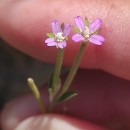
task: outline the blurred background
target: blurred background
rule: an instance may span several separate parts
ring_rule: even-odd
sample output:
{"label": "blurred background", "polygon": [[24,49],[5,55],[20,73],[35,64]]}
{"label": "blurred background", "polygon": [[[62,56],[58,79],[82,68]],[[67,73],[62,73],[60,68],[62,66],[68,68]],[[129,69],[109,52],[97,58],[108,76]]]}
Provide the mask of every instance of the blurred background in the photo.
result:
{"label": "blurred background", "polygon": [[37,85],[40,86],[48,80],[50,76],[53,69],[53,65],[49,65],[45,63],[38,61],[22,53],[10,46],[5,42],[1,39],[0,40],[0,108],[1,110],[4,105],[6,101],[7,102],[13,98],[14,98],[24,93],[26,93],[30,91],[27,85],[27,78],[30,77],[34,78],[36,82]]}

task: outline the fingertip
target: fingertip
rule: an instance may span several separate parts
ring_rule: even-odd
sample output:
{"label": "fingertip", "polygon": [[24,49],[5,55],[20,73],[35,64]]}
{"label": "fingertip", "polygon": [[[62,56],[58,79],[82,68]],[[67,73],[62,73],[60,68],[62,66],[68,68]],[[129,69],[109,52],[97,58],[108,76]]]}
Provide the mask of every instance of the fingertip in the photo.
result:
{"label": "fingertip", "polygon": [[3,130],[14,130],[14,129],[21,121],[30,116],[35,115],[39,113],[39,109],[37,105],[36,104],[34,97],[29,95],[25,95],[27,96],[22,96],[12,101],[11,101],[5,105],[1,113],[1,116],[0,120],[1,126]]}
{"label": "fingertip", "polygon": [[49,130],[106,130],[94,124],[92,124],[86,121],[81,120],[71,117],[64,115],[48,114],[42,115],[38,115],[40,114],[38,106],[34,103],[36,103],[33,97],[29,95],[28,95],[23,97],[23,96],[12,101],[7,104],[4,108],[1,115],[1,119],[2,129],[5,130],[23,130],[27,129],[28,130],[44,130],[42,129]]}
{"label": "fingertip", "polygon": [[49,130],[105,130],[105,128],[102,128],[98,126],[85,121],[84,121],[74,118],[63,115],[56,115],[46,114],[48,115],[44,115],[34,116],[29,118],[20,123],[15,129],[16,130],[26,130],[24,129],[33,130],[44,130],[42,129]]}

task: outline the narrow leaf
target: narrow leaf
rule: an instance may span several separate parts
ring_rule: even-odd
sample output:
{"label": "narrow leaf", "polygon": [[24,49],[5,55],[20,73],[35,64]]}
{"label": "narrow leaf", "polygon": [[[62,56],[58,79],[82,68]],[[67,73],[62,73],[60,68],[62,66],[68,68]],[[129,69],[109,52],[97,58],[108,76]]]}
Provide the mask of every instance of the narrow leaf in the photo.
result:
{"label": "narrow leaf", "polygon": [[89,26],[89,21],[87,17],[85,15],[85,24],[88,28]]}
{"label": "narrow leaf", "polygon": [[77,94],[77,93],[73,91],[69,91],[71,92],[66,92],[66,93],[62,95],[58,101],[59,102],[63,102],[68,100],[78,95]]}
{"label": "narrow leaf", "polygon": [[98,30],[93,33],[94,34],[99,34],[100,30],[99,28]]}
{"label": "narrow leaf", "polygon": [[64,30],[64,23],[61,24],[61,29]]}
{"label": "narrow leaf", "polygon": [[75,26],[73,27],[75,32],[80,33],[80,30],[76,27]]}
{"label": "narrow leaf", "polygon": [[52,33],[47,33],[47,36],[51,38],[54,38],[56,36]]}

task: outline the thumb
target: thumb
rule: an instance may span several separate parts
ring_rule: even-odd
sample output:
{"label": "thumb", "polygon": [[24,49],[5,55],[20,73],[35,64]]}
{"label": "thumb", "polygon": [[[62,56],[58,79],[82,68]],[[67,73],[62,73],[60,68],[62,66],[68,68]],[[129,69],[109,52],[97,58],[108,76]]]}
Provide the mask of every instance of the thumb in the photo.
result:
{"label": "thumb", "polygon": [[6,104],[2,112],[1,117],[1,122],[2,130],[105,130],[105,128],[103,128],[87,121],[65,115],[51,114],[40,114],[39,109],[36,102],[34,100],[33,96],[29,94],[30,95],[23,96],[16,99]]}
{"label": "thumb", "polygon": [[40,115],[38,116],[34,116],[27,119],[26,119],[19,124],[15,129],[16,130],[37,130],[35,129],[40,130],[104,130],[106,129],[97,126],[93,124],[89,123],[85,121],[81,121],[81,120],[70,117],[65,116],[61,115]]}

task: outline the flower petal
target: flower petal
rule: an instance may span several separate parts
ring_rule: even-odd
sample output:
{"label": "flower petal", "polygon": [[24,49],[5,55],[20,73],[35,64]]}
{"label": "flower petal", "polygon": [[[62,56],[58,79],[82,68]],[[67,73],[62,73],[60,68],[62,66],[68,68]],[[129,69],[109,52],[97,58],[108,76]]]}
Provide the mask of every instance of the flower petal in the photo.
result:
{"label": "flower petal", "polygon": [[97,45],[101,45],[105,40],[105,38],[103,36],[94,34],[90,36],[88,40],[90,40],[88,41]]}
{"label": "flower petal", "polygon": [[81,35],[80,34],[76,34],[72,36],[72,40],[76,42],[82,41],[86,39]]}
{"label": "flower petal", "polygon": [[47,46],[56,46],[57,44],[54,40],[54,38],[47,38],[45,41],[46,44],[47,42]]}
{"label": "flower petal", "polygon": [[59,43],[58,42],[58,47],[61,48],[65,48],[67,44],[66,41],[64,41]]}
{"label": "flower petal", "polygon": [[82,33],[85,29],[85,24],[84,19],[80,16],[78,16],[74,18],[76,26],[77,26],[79,30],[81,30]]}
{"label": "flower petal", "polygon": [[47,38],[45,41],[45,43],[47,43],[54,42],[54,38]]}
{"label": "flower petal", "polygon": [[98,18],[99,19],[95,19],[92,23],[91,21],[89,28],[91,33],[93,33],[97,31],[100,27],[102,23],[102,20]]}
{"label": "flower petal", "polygon": [[62,32],[61,26],[60,26],[59,22],[55,20],[55,21],[52,22],[52,30],[54,34],[57,34],[58,32]]}
{"label": "flower petal", "polygon": [[64,48],[64,46],[63,42],[59,43],[58,42],[57,46],[62,49]]}
{"label": "flower petal", "polygon": [[63,41],[62,43],[65,48],[67,45],[66,41]]}
{"label": "flower petal", "polygon": [[71,25],[67,24],[64,25],[63,35],[67,37],[69,34],[71,29]]}
{"label": "flower petal", "polygon": [[50,42],[52,43],[48,43],[47,46],[56,46],[58,44],[55,42]]}

